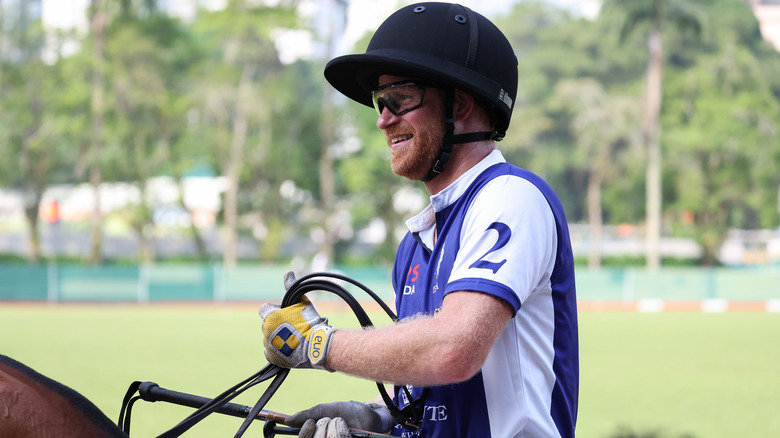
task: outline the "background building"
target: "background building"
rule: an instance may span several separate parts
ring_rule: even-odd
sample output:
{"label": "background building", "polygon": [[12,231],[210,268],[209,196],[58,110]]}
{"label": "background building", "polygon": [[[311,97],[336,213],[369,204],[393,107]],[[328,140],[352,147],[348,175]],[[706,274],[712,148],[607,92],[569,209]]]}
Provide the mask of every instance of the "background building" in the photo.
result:
{"label": "background building", "polygon": [[762,35],[767,41],[771,42],[778,51],[780,51],[780,0],[751,0],[750,3],[756,17],[759,22]]}

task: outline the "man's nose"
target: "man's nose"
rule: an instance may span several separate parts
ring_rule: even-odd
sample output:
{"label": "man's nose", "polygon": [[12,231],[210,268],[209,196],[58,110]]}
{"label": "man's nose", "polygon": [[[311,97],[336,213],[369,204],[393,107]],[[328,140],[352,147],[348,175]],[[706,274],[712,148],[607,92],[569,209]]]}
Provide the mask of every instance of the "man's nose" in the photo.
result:
{"label": "man's nose", "polygon": [[396,122],[399,117],[394,114],[385,106],[378,117],[376,125],[380,129],[384,129],[392,124]]}

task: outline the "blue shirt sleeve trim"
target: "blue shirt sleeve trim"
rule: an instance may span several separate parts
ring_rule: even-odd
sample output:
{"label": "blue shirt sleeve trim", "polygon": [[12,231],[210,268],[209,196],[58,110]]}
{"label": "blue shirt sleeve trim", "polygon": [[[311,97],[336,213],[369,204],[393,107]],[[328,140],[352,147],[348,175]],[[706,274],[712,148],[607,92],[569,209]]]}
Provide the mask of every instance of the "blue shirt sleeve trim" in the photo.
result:
{"label": "blue shirt sleeve trim", "polygon": [[445,288],[445,295],[452,292],[463,291],[471,291],[485,293],[494,296],[503,300],[511,305],[515,313],[521,308],[521,302],[513,290],[503,284],[489,280],[474,278],[464,278],[447,284]]}

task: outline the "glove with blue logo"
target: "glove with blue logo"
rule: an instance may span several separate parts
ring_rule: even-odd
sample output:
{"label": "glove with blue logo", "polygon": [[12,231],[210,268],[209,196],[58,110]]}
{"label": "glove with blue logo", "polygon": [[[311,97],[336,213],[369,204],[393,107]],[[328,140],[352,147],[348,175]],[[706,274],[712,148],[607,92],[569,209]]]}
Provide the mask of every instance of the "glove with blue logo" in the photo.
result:
{"label": "glove with blue logo", "polygon": [[[299,302],[291,306],[283,308],[276,304],[266,303],[260,307],[259,313],[263,320],[262,329],[264,337],[265,354],[270,363],[287,368],[313,368],[331,371],[327,364],[327,354],[334,329],[327,323],[327,319],[320,316],[307,298],[303,297]],[[294,281],[294,276],[289,271],[285,278],[285,287],[288,288]]]}

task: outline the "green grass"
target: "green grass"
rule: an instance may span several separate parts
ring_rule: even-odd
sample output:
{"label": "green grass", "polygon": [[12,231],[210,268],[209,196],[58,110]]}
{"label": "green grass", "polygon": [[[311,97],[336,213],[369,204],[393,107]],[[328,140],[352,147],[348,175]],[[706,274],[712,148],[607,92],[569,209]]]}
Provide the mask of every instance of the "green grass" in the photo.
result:
{"label": "green grass", "polygon": [[627,313],[586,313],[580,315],[581,359],[581,400],[578,427],[581,437],[604,437],[614,433],[623,426],[643,435],[652,433],[666,437],[780,437],[780,417],[777,412],[780,402],[780,315],[760,313],[728,313],[724,314],[678,313],[645,314]]}
{"label": "green grass", "polygon": [[[578,437],[644,436],[713,438],[738,436],[763,437],[780,436],[780,370],[780,315],[759,313],[702,314],[696,313],[581,313],[580,318],[581,356],[581,381]],[[25,306],[0,304],[0,353],[5,354],[82,393],[113,419],[117,419],[124,392],[133,380],[151,380],[166,388],[212,397],[266,365],[260,342],[260,320],[253,308],[179,306]],[[320,402],[348,399],[371,400],[376,395],[375,383],[340,375],[308,370],[294,370],[266,408],[291,413]],[[133,412],[132,437],[150,437],[162,433],[190,413],[190,408],[138,401]],[[185,435],[189,437],[232,436],[242,420],[214,414]],[[352,315],[329,314],[334,325],[355,325]],[[236,402],[252,405],[263,388],[254,388]],[[254,424],[247,436],[260,435],[261,423]]]}

